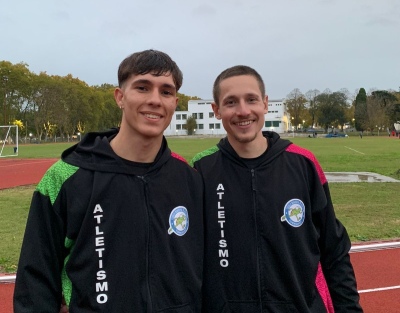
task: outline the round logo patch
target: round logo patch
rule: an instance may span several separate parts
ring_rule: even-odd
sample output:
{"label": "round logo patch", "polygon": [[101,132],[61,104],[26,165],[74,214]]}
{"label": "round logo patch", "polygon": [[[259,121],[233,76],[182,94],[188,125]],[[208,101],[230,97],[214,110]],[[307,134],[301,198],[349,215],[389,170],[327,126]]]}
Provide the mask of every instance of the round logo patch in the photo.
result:
{"label": "round logo patch", "polygon": [[282,222],[286,221],[288,224],[294,227],[300,227],[303,223],[305,219],[305,206],[303,202],[301,200],[297,199],[292,199],[285,204],[284,209],[284,214],[281,218]]}
{"label": "round logo patch", "polygon": [[174,233],[179,236],[183,236],[187,231],[189,227],[189,217],[188,212],[186,208],[182,206],[178,206],[173,209],[170,214],[169,221],[170,228],[168,230],[168,234],[170,234]]}

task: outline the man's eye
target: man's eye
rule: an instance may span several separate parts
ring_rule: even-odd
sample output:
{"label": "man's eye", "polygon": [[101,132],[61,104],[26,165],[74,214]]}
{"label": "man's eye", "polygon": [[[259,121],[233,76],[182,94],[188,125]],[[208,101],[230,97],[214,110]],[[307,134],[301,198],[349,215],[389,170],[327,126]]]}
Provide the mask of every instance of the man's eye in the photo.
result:
{"label": "man's eye", "polygon": [[145,86],[136,86],[136,89],[140,91],[144,91],[147,90]]}
{"label": "man's eye", "polygon": [[172,92],[167,90],[166,90],[162,92],[162,94],[167,95],[172,95]]}

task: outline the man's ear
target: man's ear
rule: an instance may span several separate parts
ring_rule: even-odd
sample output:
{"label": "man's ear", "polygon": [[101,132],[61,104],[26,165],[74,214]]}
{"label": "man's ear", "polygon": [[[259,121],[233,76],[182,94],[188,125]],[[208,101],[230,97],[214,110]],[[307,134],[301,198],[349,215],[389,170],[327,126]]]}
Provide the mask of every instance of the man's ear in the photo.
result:
{"label": "man's ear", "polygon": [[214,114],[217,119],[221,119],[219,108],[219,106],[214,102],[213,101],[211,105],[212,107],[213,112],[214,110]]}
{"label": "man's ear", "polygon": [[176,105],[175,110],[177,108],[179,99],[180,98],[176,97]]}
{"label": "man's ear", "polygon": [[116,103],[119,107],[121,110],[123,107],[123,90],[121,88],[117,87],[114,91],[114,98],[116,102]]}
{"label": "man's ear", "polygon": [[265,98],[263,102],[264,102],[264,112],[267,113],[268,113],[268,95],[265,95]]}

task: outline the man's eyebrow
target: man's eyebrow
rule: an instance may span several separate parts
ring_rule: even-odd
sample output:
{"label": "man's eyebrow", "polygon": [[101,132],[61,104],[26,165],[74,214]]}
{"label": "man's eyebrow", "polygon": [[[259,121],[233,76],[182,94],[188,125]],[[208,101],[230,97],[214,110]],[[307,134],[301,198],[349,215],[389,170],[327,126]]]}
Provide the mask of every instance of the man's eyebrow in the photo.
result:
{"label": "man's eyebrow", "polygon": [[250,96],[251,97],[255,97],[259,98],[259,95],[256,93],[249,92],[251,93],[247,93],[246,96],[249,97]]}
{"label": "man's eyebrow", "polygon": [[[133,85],[138,84],[145,84],[149,85],[153,83],[149,80],[145,79],[139,79],[132,82]],[[167,88],[175,89],[175,85],[170,84],[166,83],[162,84],[162,87]]]}

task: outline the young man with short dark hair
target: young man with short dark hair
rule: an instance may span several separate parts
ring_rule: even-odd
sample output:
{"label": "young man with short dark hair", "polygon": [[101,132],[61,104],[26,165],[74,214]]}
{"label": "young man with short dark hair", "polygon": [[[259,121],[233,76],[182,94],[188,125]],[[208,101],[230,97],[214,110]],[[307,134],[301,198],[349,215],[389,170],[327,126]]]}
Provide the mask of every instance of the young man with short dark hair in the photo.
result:
{"label": "young man with short dark hair", "polygon": [[200,175],[177,155],[171,152],[163,135],[164,130],[169,124],[177,105],[177,93],[182,83],[182,74],[175,62],[162,51],[147,50],[130,55],[122,62],[118,72],[119,86],[115,91],[115,101],[122,111],[122,118],[120,128],[101,133],[90,133],[78,144],[66,150],[61,159],[48,170],[34,192],[18,267],[14,298],[14,312],[59,312],[63,296],[71,312],[200,312],[203,248],[203,188]]}
{"label": "young man with short dark hair", "polygon": [[281,138],[275,132],[262,132],[268,107],[268,99],[261,76],[253,69],[247,66],[235,66],[222,72],[215,81],[213,90],[214,102],[212,106],[216,118],[221,120],[228,135],[214,147],[195,156],[192,162],[203,178],[205,189],[205,246],[203,294],[203,312],[299,312],[303,313],[330,312],[362,312],[359,301],[354,272],[350,261],[349,252],[351,244],[344,226],[336,219],[326,178],[318,162],[312,153]]}

